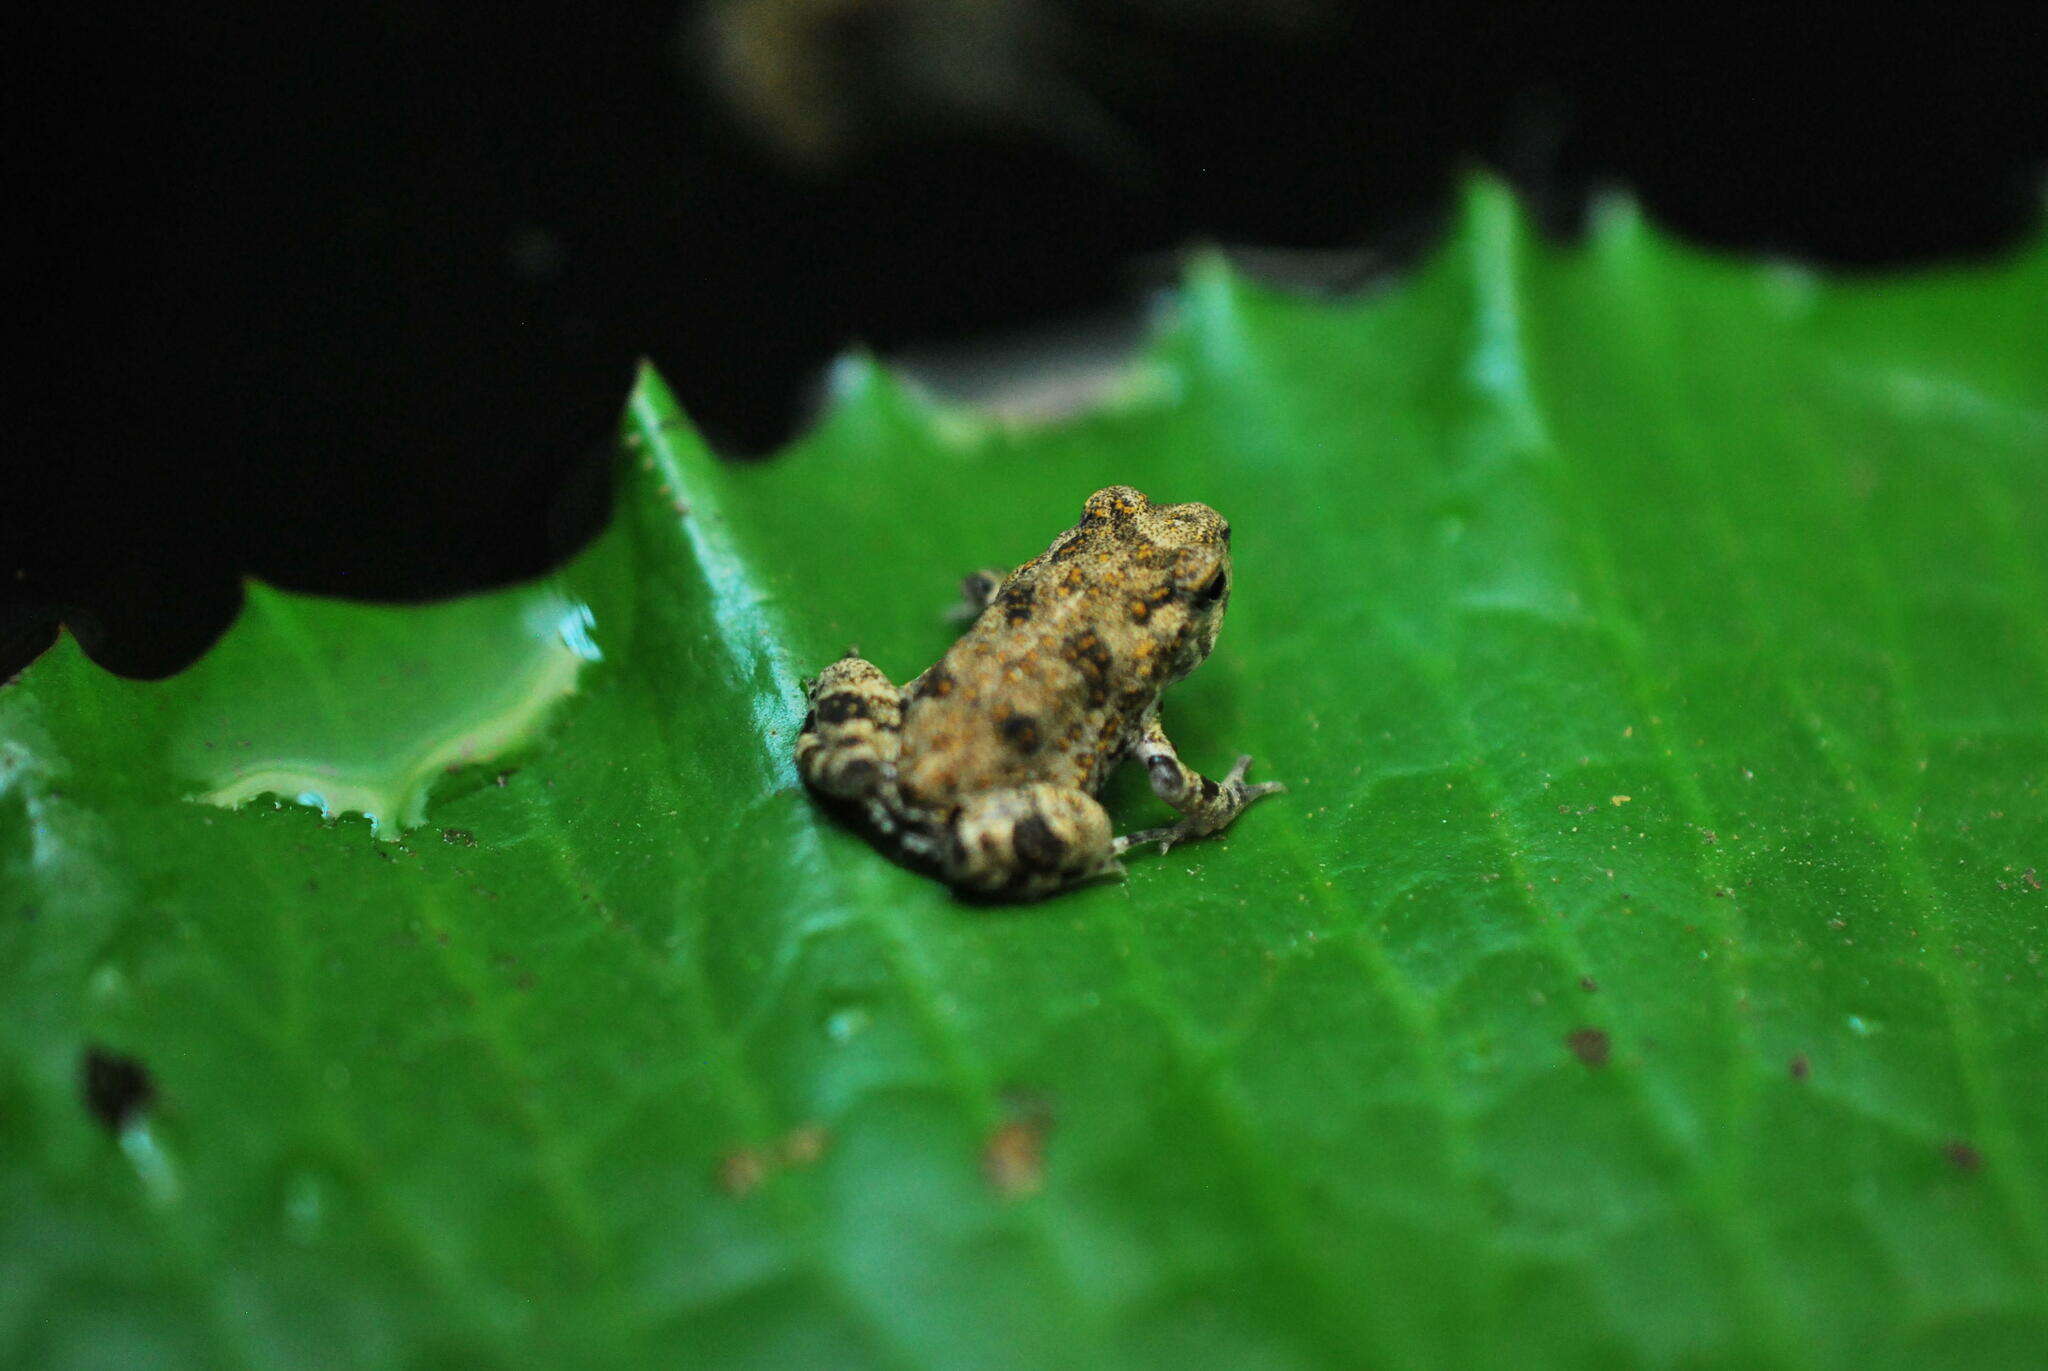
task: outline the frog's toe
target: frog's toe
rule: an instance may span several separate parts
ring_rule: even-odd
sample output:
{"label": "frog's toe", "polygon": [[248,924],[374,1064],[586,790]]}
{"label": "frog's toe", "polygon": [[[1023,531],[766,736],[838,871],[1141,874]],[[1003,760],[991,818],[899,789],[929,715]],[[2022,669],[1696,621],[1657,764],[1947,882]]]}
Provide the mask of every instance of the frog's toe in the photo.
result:
{"label": "frog's toe", "polygon": [[1139,831],[1116,838],[1112,849],[1118,855],[1156,842],[1162,855],[1171,849],[1175,843],[1190,835],[1185,823]]}
{"label": "frog's toe", "polygon": [[1222,782],[1220,788],[1234,799],[1234,813],[1264,795],[1286,792],[1287,786],[1277,781],[1247,784],[1244,779],[1253,761],[1251,755],[1240,755]]}

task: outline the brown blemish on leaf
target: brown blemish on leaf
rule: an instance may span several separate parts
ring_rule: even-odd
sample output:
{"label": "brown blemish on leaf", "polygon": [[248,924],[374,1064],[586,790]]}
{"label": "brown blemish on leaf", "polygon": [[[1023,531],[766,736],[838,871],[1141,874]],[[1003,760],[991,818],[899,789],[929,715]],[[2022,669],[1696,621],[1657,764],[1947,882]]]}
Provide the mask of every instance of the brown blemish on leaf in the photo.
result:
{"label": "brown blemish on leaf", "polygon": [[822,1158],[830,1143],[830,1133],[822,1124],[812,1123],[793,1128],[780,1139],[776,1148],[777,1159],[783,1167],[802,1168],[815,1164]]}
{"label": "brown blemish on leaf", "polygon": [[720,1189],[733,1198],[743,1198],[752,1193],[767,1177],[769,1168],[766,1160],[759,1151],[751,1148],[738,1148],[727,1152],[721,1159],[718,1168],[717,1179]]}
{"label": "brown blemish on leaf", "polygon": [[781,1171],[806,1168],[817,1163],[830,1146],[830,1132],[820,1123],[807,1123],[791,1129],[765,1148],[741,1147],[730,1149],[720,1159],[716,1180],[721,1190],[733,1198],[744,1198]]}
{"label": "brown blemish on leaf", "polygon": [[1791,1078],[1796,1081],[1804,1081],[1810,1078],[1811,1066],[1808,1056],[1802,1052],[1794,1055],[1789,1062],[1788,1069]]}
{"label": "brown blemish on leaf", "polygon": [[440,832],[445,844],[467,847],[477,847],[477,840],[474,834],[470,831],[458,828],[445,828]]}
{"label": "brown blemish on leaf", "polygon": [[1581,977],[1579,983],[1582,990],[1588,993],[1598,992],[1598,983],[1594,977],[1587,975]]}
{"label": "brown blemish on leaf", "polygon": [[1042,1115],[1006,1120],[992,1131],[984,1142],[981,1161],[985,1181],[999,1197],[1006,1200],[1021,1199],[1038,1193],[1043,1186],[1045,1141],[1050,1122]]}
{"label": "brown blemish on leaf", "polygon": [[2043,884],[2039,878],[2036,869],[2030,867],[2022,875],[2022,880],[2031,888],[2038,891],[2043,889]]}
{"label": "brown blemish on leaf", "polygon": [[1608,1064],[1611,1056],[1611,1040],[1607,1032],[1599,1028],[1583,1027],[1570,1032],[1566,1038],[1566,1045],[1582,1064],[1590,1068],[1601,1068]]}
{"label": "brown blemish on leaf", "polygon": [[1942,1149],[1945,1159],[1957,1170],[1970,1175],[1981,1170],[1984,1164],[1983,1154],[1972,1143],[1962,1139],[1953,1139],[1945,1142]]}

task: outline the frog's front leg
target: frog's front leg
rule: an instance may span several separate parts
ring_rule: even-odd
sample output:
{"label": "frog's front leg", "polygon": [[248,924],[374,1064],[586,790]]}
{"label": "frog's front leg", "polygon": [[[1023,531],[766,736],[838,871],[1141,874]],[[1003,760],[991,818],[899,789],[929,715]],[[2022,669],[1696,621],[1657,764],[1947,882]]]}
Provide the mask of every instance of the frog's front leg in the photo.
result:
{"label": "frog's front leg", "polygon": [[808,688],[809,709],[798,735],[795,757],[800,776],[810,788],[831,798],[860,805],[870,822],[886,833],[898,830],[901,807],[896,794],[896,774],[901,742],[903,694],[877,666],[851,654],[829,665]]}
{"label": "frog's front leg", "polygon": [[948,609],[946,617],[952,622],[964,625],[972,623],[995,598],[1008,573],[999,568],[984,568],[968,575],[960,583],[960,600]]}
{"label": "frog's front leg", "polygon": [[1101,875],[1121,874],[1123,868],[1115,860],[1112,824],[1099,802],[1081,790],[1042,782],[984,792],[963,803],[937,855],[947,882],[972,893],[1031,899]]}
{"label": "frog's front leg", "polygon": [[1158,842],[1162,854],[1180,841],[1210,835],[1228,826],[1250,803],[1265,795],[1286,790],[1279,781],[1248,785],[1243,779],[1252,759],[1241,755],[1222,782],[1213,781],[1182,764],[1155,711],[1147,716],[1131,754],[1144,764],[1154,793],[1185,816],[1177,823],[1116,838],[1113,850],[1119,854],[1133,847]]}

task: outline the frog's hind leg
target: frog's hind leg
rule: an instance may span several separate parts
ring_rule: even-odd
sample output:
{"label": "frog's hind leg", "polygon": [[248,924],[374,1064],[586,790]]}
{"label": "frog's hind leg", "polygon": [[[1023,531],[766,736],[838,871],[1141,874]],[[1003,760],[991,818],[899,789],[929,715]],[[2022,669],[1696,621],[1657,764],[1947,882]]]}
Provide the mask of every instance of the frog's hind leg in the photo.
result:
{"label": "frog's hind leg", "polygon": [[1099,802],[1080,790],[1045,782],[989,791],[970,799],[961,809],[937,855],[946,880],[957,888],[977,894],[1020,899],[1036,898],[1101,875],[1121,874],[1122,868],[1114,859],[1112,824]]}
{"label": "frog's hind leg", "polygon": [[896,827],[895,781],[903,713],[903,693],[872,663],[852,655],[828,665],[808,690],[809,709],[796,740],[795,759],[799,775],[810,788],[828,797],[860,805],[875,825],[892,833]]}
{"label": "frog's hind leg", "polygon": [[1221,783],[1201,775],[1182,763],[1154,713],[1148,716],[1130,755],[1144,763],[1153,792],[1184,816],[1178,823],[1116,838],[1113,849],[1119,854],[1137,846],[1156,842],[1163,853],[1179,841],[1210,835],[1227,827],[1249,804],[1266,795],[1286,790],[1279,782],[1248,784],[1244,779],[1252,758],[1242,755]]}

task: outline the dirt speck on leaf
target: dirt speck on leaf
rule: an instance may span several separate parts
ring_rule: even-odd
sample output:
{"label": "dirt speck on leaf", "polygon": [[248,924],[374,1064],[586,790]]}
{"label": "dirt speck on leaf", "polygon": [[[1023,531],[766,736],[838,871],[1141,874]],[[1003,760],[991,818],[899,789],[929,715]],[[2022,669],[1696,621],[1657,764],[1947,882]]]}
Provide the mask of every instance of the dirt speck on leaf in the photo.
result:
{"label": "dirt speck on leaf", "polygon": [[765,1147],[737,1147],[729,1150],[720,1159],[716,1178],[720,1189],[733,1198],[743,1198],[783,1171],[809,1167],[821,1160],[830,1143],[830,1131],[820,1123],[807,1123],[793,1128]]}
{"label": "dirt speck on leaf", "polygon": [[1043,1184],[1045,1143],[1050,1121],[1041,1113],[1029,1117],[1009,1119],[995,1128],[985,1140],[981,1158],[984,1177],[991,1189],[1003,1200],[1016,1200],[1038,1193]]}
{"label": "dirt speck on leaf", "polygon": [[1582,990],[1587,993],[1596,993],[1599,987],[1596,979],[1589,975],[1581,977],[1579,983]]}
{"label": "dirt speck on leaf", "polygon": [[1601,1068],[1609,1063],[1611,1056],[1611,1040],[1607,1032],[1599,1028],[1583,1027],[1570,1032],[1565,1039],[1566,1045],[1582,1064],[1590,1068]]}
{"label": "dirt speck on leaf", "polygon": [[822,1158],[830,1143],[830,1133],[822,1124],[810,1123],[793,1128],[779,1140],[776,1149],[777,1160],[783,1167],[796,1168],[807,1167],[816,1163]]}
{"label": "dirt speck on leaf", "polygon": [[1788,1069],[1791,1078],[1797,1081],[1804,1081],[1810,1078],[1811,1066],[1808,1056],[1802,1052],[1794,1055],[1789,1062]]}
{"label": "dirt speck on leaf", "polygon": [[1956,1170],[1970,1174],[1980,1171],[1984,1164],[1983,1155],[1976,1146],[1964,1139],[1952,1139],[1943,1144],[1942,1152],[1945,1158]]}
{"label": "dirt speck on leaf", "polygon": [[2030,867],[2022,875],[2022,879],[2030,888],[2038,891],[2043,889],[2043,884],[2039,878],[2036,869]]}
{"label": "dirt speck on leaf", "polygon": [[157,1093],[154,1081],[147,1069],[139,1060],[96,1046],[89,1046],[81,1064],[80,1086],[84,1107],[110,1132],[119,1133],[150,1105]]}
{"label": "dirt speck on leaf", "polygon": [[751,1148],[736,1148],[727,1152],[720,1160],[716,1177],[720,1189],[733,1198],[743,1198],[752,1193],[766,1179],[769,1169],[767,1161],[758,1150]]}
{"label": "dirt speck on leaf", "polygon": [[477,847],[477,840],[474,834],[467,830],[456,828],[444,828],[441,833],[444,842],[450,845],[468,847]]}

